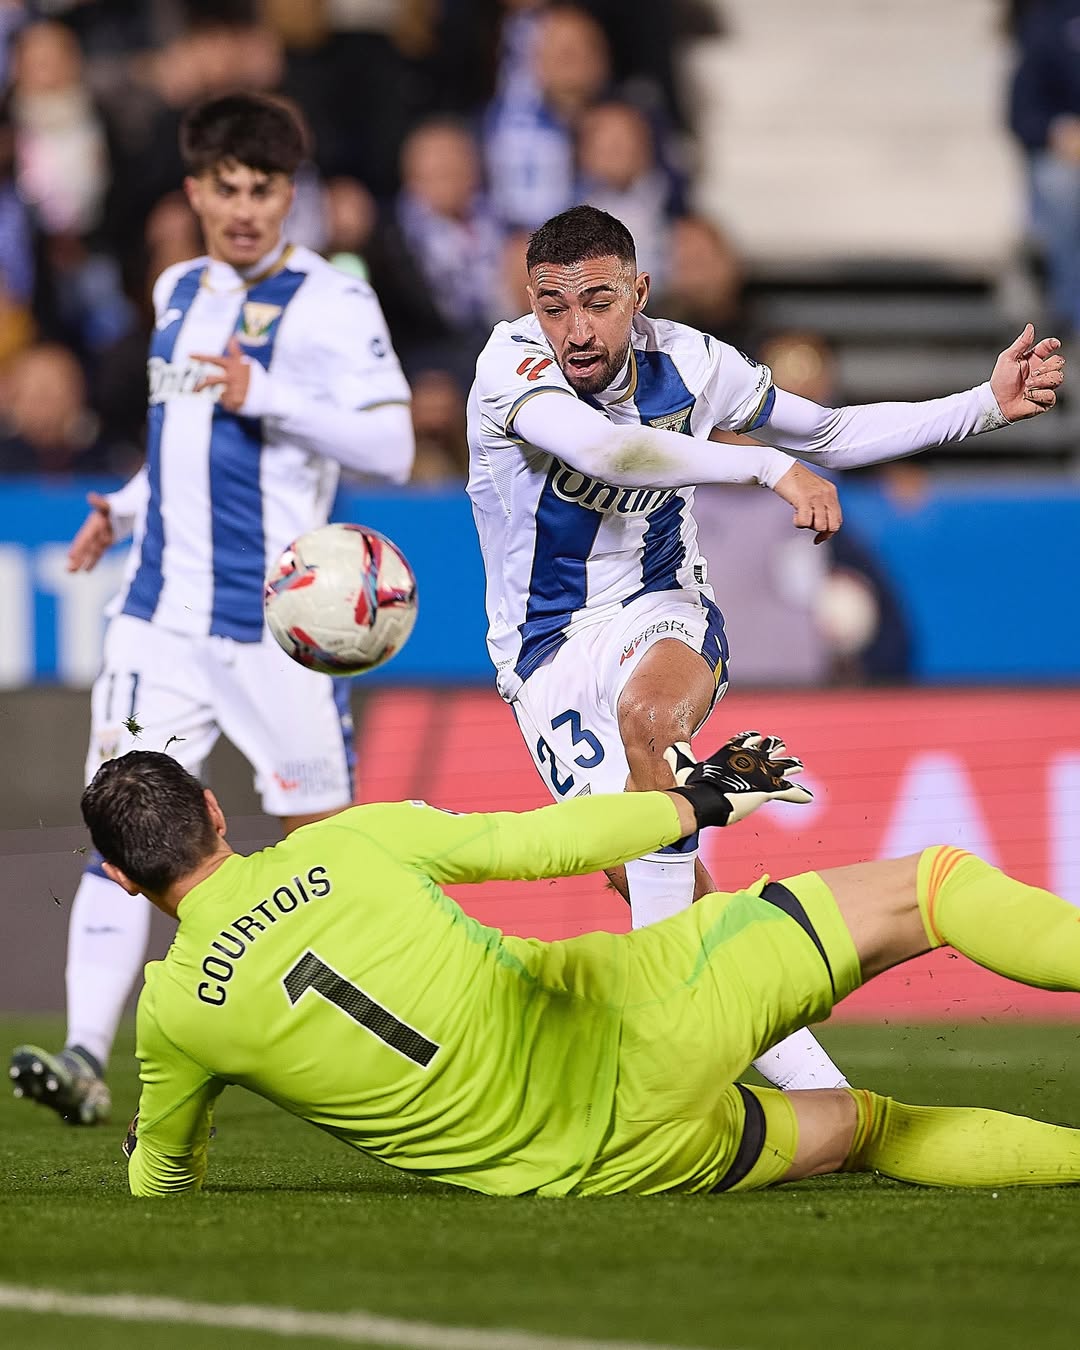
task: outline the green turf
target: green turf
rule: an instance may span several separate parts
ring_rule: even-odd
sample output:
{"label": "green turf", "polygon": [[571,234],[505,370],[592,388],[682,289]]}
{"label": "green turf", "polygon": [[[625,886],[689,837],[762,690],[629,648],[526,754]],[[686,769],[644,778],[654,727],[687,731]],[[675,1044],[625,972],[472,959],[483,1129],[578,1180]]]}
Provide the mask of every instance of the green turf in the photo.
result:
{"label": "green turf", "polygon": [[[558,1201],[489,1199],[412,1181],[368,1161],[240,1091],[225,1094],[218,1109],[210,1192],[174,1201],[131,1201],[118,1140],[136,1100],[129,1039],[118,1050],[114,1079],[117,1128],[77,1131],[42,1110],[0,1094],[0,1281],[88,1293],[132,1293],[370,1313],[445,1323],[738,1350],[885,1350],[1077,1346],[1076,1273],[1080,1265],[1080,1188],[988,1192],[925,1191],[871,1178],[828,1178],[759,1195]],[[822,1037],[853,1079],[907,1100],[987,1105],[1080,1123],[1080,1028],[979,1025],[954,1028],[832,1028]],[[324,1346],[330,1341],[87,1321],[0,1311],[0,1344],[7,1350],[74,1345],[85,1347]],[[26,1038],[55,1043],[56,1024],[0,1019],[0,1047]]]}

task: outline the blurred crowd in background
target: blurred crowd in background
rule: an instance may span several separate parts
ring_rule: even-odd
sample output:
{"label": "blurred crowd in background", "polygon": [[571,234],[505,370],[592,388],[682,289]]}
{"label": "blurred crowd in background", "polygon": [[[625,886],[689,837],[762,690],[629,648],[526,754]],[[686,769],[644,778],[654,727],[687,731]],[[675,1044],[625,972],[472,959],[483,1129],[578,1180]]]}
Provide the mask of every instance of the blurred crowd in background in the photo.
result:
{"label": "blurred crowd in background", "polygon": [[[0,0],[0,474],[129,475],[141,462],[151,285],[164,266],[201,253],[198,225],[183,196],[177,133],[181,113],[198,99],[237,88],[278,93],[301,111],[311,138],[287,235],[373,281],[414,393],[417,483],[461,482],[466,474],[465,401],[475,359],[494,322],[526,311],[524,249],[529,230],[572,203],[588,200],[623,218],[638,241],[640,266],[654,278],[650,313],[690,322],[770,362],[781,385],[826,403],[837,399],[835,363],[827,341],[813,332],[761,332],[747,316],[745,267],[722,222],[695,212],[696,119],[678,72],[689,44],[718,35],[724,7],[708,0],[193,0]],[[1002,107],[1030,168],[1032,240],[1052,311],[1068,334],[1080,327],[1080,0],[1019,0],[1001,10],[1018,46],[1014,88],[1002,90]],[[893,643],[875,674],[902,676],[906,660],[903,616],[880,623],[889,588],[882,577],[872,582],[877,632]],[[855,557],[852,574],[872,578],[873,560]],[[715,528],[719,550],[732,513],[721,514]],[[901,491],[919,470],[896,470]],[[797,585],[806,590],[804,550]],[[781,511],[773,529],[789,528]]]}
{"label": "blurred crowd in background", "polygon": [[0,0],[0,380],[3,386],[0,473],[127,473],[138,464],[145,402],[144,365],[153,279],[167,264],[201,253],[198,225],[183,196],[177,130],[182,111],[199,98],[238,88],[278,93],[299,108],[310,131],[310,156],[300,173],[288,237],[371,276],[416,394],[417,480],[460,479],[465,469],[464,400],[477,354],[494,322],[525,311],[523,250],[528,231],[568,205],[585,198],[617,213],[631,228],[661,296],[656,307],[715,327],[737,318],[739,263],[718,226],[687,214],[693,132],[673,74],[680,45],[710,26],[709,4],[590,0],[575,5],[526,0]]}

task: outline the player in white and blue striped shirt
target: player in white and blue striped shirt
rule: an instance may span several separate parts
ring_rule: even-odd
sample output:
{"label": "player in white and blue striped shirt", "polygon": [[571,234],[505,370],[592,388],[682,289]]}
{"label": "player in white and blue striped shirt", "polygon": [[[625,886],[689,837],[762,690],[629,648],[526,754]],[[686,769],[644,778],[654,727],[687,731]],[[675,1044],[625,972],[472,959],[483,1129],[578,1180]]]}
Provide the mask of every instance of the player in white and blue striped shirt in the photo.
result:
{"label": "player in white and blue striped shirt", "polygon": [[[263,585],[268,566],[293,538],[326,522],[342,465],[397,484],[409,477],[413,454],[410,395],[373,290],[306,249],[289,245],[281,233],[293,199],[293,176],[304,154],[304,131],[284,105],[269,99],[237,94],[214,100],[188,113],[181,131],[187,194],[203,228],[207,255],[167,268],[154,287],[155,326],[149,349],[149,402],[146,467],[117,495],[100,499],[72,548],[72,566],[91,567],[111,540],[135,528],[124,584],[110,611],[102,672],[94,685],[87,781],[102,761],[134,748],[166,750],[196,775],[220,733],[224,733],[251,762],[265,811],[281,818],[286,831],[351,803],[352,750],[347,686],[292,663],[263,628]],[[108,1094],[102,1079],[120,1013],[144,960],[148,916],[92,864],[84,875],[72,908],[67,967],[68,1049],[57,1057],[22,1046],[12,1062],[14,1085],[75,1122],[91,1123],[107,1114]]]}
{"label": "player in white and blue striped shirt", "polygon": [[[989,383],[933,401],[828,409],[774,387],[770,370],[697,329],[644,315],[650,279],[637,271],[633,238],[619,220],[591,206],[578,206],[552,218],[531,236],[526,257],[533,314],[497,326],[479,359],[469,403],[470,493],[485,563],[489,647],[501,695],[509,701],[538,770],[556,799],[592,792],[662,789],[673,783],[662,750],[696,733],[727,684],[727,645],[691,517],[695,483],[754,482],[770,487],[795,507],[795,523],[827,539],[841,524],[836,490],[776,446],[829,468],[843,468],[889,460],[1037,414],[1053,406],[1063,366],[1056,338],[1035,343],[1030,325],[998,359]],[[630,901],[635,927],[667,916],[713,887],[692,838],[611,876]],[[807,1031],[757,1063],[780,1086],[833,1087],[841,1078]],[[715,443],[713,431],[746,433],[762,444]]]}

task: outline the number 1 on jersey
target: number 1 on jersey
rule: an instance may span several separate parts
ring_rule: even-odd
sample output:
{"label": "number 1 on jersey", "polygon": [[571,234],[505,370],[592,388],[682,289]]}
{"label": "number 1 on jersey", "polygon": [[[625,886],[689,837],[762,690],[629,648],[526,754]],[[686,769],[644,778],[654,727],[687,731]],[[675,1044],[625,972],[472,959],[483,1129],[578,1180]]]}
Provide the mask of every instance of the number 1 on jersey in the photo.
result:
{"label": "number 1 on jersey", "polygon": [[313,952],[308,950],[282,979],[290,1004],[295,1005],[308,989],[312,989],[341,1010],[397,1052],[423,1067],[427,1066],[440,1047],[395,1017],[391,1012],[326,964]]}

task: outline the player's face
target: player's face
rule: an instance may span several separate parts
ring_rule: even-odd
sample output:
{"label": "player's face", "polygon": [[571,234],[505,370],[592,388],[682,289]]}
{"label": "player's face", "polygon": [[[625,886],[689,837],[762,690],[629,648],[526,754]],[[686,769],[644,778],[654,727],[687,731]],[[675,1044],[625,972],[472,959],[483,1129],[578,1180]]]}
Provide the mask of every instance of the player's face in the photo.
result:
{"label": "player's face", "polygon": [[644,308],[648,295],[649,275],[636,273],[632,265],[612,256],[582,260],[568,265],[539,263],[530,271],[529,298],[541,327],[569,384],[580,394],[593,395],[604,389],[616,378],[627,360],[634,314]]}
{"label": "player's face", "polygon": [[199,219],[209,255],[238,268],[252,266],[277,246],[280,240],[284,222],[292,204],[294,192],[292,181],[283,173],[269,174],[244,165],[224,162],[198,176],[185,178],[185,189],[191,205]]}

